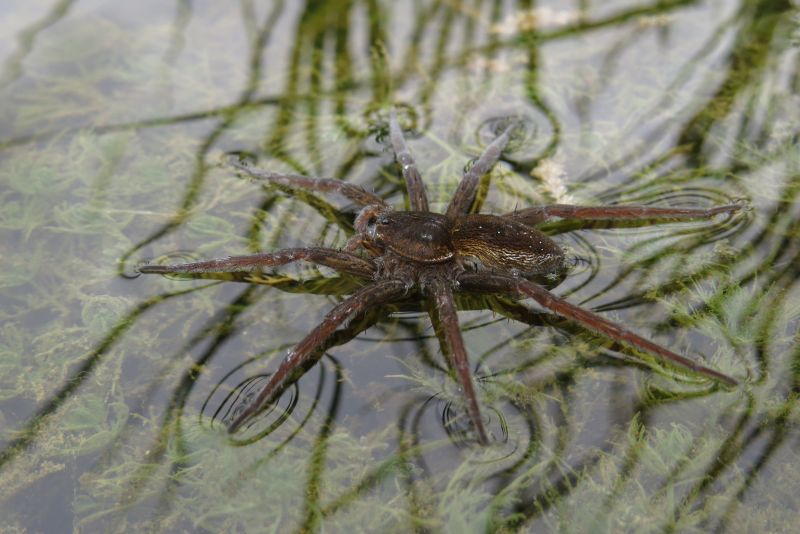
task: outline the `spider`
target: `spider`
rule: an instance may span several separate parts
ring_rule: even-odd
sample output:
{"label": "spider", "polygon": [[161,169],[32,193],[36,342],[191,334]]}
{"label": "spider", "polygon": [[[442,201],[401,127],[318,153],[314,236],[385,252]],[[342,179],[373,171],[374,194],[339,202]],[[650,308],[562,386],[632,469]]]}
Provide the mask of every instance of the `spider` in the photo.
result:
{"label": "spider", "polygon": [[381,198],[359,186],[334,179],[320,179],[256,169],[242,160],[231,160],[231,164],[245,174],[280,186],[341,195],[361,207],[355,219],[355,232],[343,249],[318,247],[292,248],[257,254],[170,265],[147,264],[139,268],[141,273],[229,273],[246,272],[305,261],[364,279],[364,285],[330,310],[321,322],[292,349],[256,396],[234,413],[227,431],[234,433],[272,403],[315,362],[315,353],[343,323],[365,311],[408,298],[410,291],[428,300],[441,327],[437,332],[442,350],[462,390],[467,412],[479,444],[489,444],[458,320],[454,293],[500,294],[517,298],[530,298],[554,313],[615,340],[731,387],[738,381],[722,373],[699,364],[598,315],[566,301],[530,278],[563,269],[566,255],[556,243],[534,226],[552,218],[637,220],[706,218],[739,210],[742,204],[719,205],[710,209],[638,206],[578,206],[561,204],[533,207],[502,215],[470,213],[480,178],[493,168],[512,136],[513,124],[507,126],[465,172],[443,214],[431,212],[424,186],[394,110],[389,112],[389,137],[407,188],[411,211],[396,211]]}

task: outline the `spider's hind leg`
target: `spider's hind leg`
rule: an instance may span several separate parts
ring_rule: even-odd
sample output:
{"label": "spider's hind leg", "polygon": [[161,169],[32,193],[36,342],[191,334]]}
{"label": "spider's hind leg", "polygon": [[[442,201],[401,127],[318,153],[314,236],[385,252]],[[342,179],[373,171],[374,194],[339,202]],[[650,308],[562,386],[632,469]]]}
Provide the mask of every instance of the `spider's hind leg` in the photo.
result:
{"label": "spider's hind leg", "polygon": [[731,214],[743,208],[745,204],[739,203],[735,203],[709,208],[689,208],[617,205],[613,206],[582,206],[559,204],[532,207],[510,213],[503,216],[528,225],[535,225],[555,218],[577,220],[613,220],[628,221],[658,219],[696,219],[709,218],[715,215],[724,213]]}
{"label": "spider's hind leg", "polygon": [[676,365],[702,375],[729,386],[735,386],[739,383],[730,376],[699,364],[645,338],[597,314],[574,305],[536,284],[527,280],[506,275],[482,273],[478,274],[467,273],[458,278],[462,288],[468,291],[481,292],[497,292],[533,298],[541,305],[560,316],[575,321],[588,329],[598,332],[614,340],[634,347]]}
{"label": "spider's hind leg", "polygon": [[431,283],[426,289],[427,295],[433,300],[435,311],[441,324],[440,341],[444,352],[450,354],[450,362],[463,392],[467,405],[467,410],[476,432],[479,443],[486,446],[489,441],[480,410],[475,391],[467,354],[459,325],[456,307],[452,291],[445,285],[441,283]]}

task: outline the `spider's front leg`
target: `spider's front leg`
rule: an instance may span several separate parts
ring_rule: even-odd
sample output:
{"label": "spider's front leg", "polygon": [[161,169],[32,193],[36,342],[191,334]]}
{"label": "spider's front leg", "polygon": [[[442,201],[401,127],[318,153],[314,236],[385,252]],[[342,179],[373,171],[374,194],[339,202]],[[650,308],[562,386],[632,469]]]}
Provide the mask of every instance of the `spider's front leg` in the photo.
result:
{"label": "spider's front leg", "polygon": [[532,298],[548,309],[561,316],[575,321],[587,328],[605,335],[616,341],[627,344],[689,370],[730,386],[735,386],[739,383],[732,377],[694,362],[640,336],[629,330],[594,313],[574,305],[536,284],[524,279],[507,275],[484,273],[466,273],[458,279],[463,290],[477,292],[498,292]]}
{"label": "spider's front leg", "polygon": [[160,274],[183,273],[190,274],[248,272],[262,268],[280,266],[302,260],[331,268],[335,270],[365,278],[371,278],[376,270],[374,263],[349,252],[320,247],[286,249],[270,253],[226,257],[203,261],[170,265],[158,265],[154,264],[141,266],[137,269],[144,274]]}
{"label": "spider's front leg", "polygon": [[397,119],[396,111],[393,108],[390,113],[390,119],[389,123],[391,140],[396,160],[400,165],[402,174],[405,180],[408,194],[412,211],[417,211],[428,212],[429,208],[428,201],[423,183],[415,162],[411,153],[407,146],[400,126]]}
{"label": "spider's front leg", "polygon": [[292,349],[288,356],[284,359],[269,381],[248,405],[242,405],[240,413],[235,413],[235,417],[228,427],[230,434],[235,432],[269,405],[277,400],[278,396],[290,385],[297,380],[306,368],[314,362],[313,358],[321,356],[314,353],[335,332],[338,327],[348,319],[365,311],[392,302],[406,293],[406,284],[398,280],[389,279],[371,283],[362,288],[334,307],[314,329]]}
{"label": "spider's front leg", "polygon": [[282,173],[255,168],[235,158],[230,158],[229,163],[237,169],[258,180],[262,180],[287,187],[327,193],[338,193],[360,206],[377,205],[387,205],[383,199],[359,186],[339,180],[326,178],[314,178],[298,175]]}

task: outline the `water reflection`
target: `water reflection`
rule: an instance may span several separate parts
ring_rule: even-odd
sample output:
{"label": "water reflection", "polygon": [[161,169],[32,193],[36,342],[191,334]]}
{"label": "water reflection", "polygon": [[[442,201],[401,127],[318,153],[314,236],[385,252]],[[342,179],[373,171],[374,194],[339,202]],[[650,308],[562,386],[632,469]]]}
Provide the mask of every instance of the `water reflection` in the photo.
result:
{"label": "water reflection", "polygon": [[[799,488],[797,448],[799,219],[796,9],[790,1],[582,3],[581,8],[489,2],[241,2],[235,9],[183,2],[145,9],[72,0],[23,11],[5,34],[17,37],[2,60],[0,125],[2,249],[0,363],[2,437],[0,515],[14,528],[47,531],[68,523],[85,530],[168,529],[257,530],[270,523],[292,528],[425,530],[475,528],[594,530],[790,530],[798,509],[786,496]],[[268,359],[300,336],[324,308],[357,287],[353,280],[304,268],[237,280],[255,285],[112,279],[108,265],[129,276],[140,259],[178,250],[206,257],[316,243],[341,247],[351,228],[353,207],[277,189],[259,190],[218,167],[219,154],[237,150],[259,155],[260,164],[357,182],[399,206],[405,202],[397,170],[375,136],[376,112],[387,101],[405,103],[400,118],[419,135],[409,140],[437,202],[447,200],[464,164],[485,143],[488,118],[525,116],[526,141],[509,154],[494,181],[483,183],[482,205],[496,214],[553,202],[708,206],[746,197],[753,207],[746,215],[703,222],[607,228],[554,223],[547,228],[579,260],[557,293],[645,332],[667,346],[748,379],[741,391],[721,393],[514,300],[458,303],[495,445],[484,451],[457,446],[467,440],[428,321],[410,313],[365,317],[374,328],[343,332],[319,364],[251,432],[270,436],[236,448],[212,421],[225,414],[237,386],[270,370]]]}

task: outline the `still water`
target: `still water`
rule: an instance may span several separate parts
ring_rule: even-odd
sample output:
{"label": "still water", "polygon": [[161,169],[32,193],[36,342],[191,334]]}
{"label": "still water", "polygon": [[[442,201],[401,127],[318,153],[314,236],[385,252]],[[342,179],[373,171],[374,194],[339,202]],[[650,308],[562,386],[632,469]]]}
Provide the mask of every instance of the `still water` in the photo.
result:
{"label": "still water", "polygon": [[[548,531],[790,532],[800,511],[800,336],[800,9],[796,2],[759,0],[554,2],[472,1],[204,1],[5,0],[0,9],[0,530],[5,532],[226,531]],[[273,188],[244,179],[223,163],[227,153],[246,153],[268,169],[352,181],[404,210],[409,202],[384,133],[386,107],[397,107],[435,211],[443,210],[467,164],[491,141],[496,123],[513,116],[524,128],[478,191],[484,213],[554,203],[705,207],[737,201],[747,210],[702,221],[589,225],[555,221],[543,227],[567,252],[572,267],[565,279],[551,282],[553,292],[742,382],[729,390],[559,319],[531,302],[490,298],[459,301],[461,325],[492,445],[477,447],[425,306],[411,302],[356,321],[339,332],[319,362],[244,434],[229,438],[222,422],[243,386],[258,386],[297,342],[360,282],[305,263],[264,272],[255,280],[217,280],[135,275],[143,261],[181,261],[305,246],[342,247],[350,236],[356,207],[345,199]]]}

